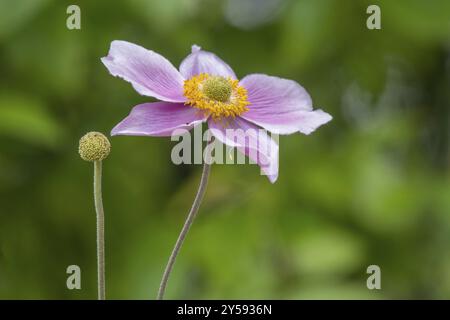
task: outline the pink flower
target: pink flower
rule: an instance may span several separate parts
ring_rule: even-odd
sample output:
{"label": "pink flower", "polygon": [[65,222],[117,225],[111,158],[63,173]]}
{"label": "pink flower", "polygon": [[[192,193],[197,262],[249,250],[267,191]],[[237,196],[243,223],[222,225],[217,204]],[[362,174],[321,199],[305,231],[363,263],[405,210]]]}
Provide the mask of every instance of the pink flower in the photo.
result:
{"label": "pink flower", "polygon": [[202,50],[197,45],[192,46],[192,53],[183,60],[178,70],[163,56],[137,45],[124,41],[112,41],[108,56],[101,59],[112,75],[118,76],[131,83],[135,90],[140,94],[157,98],[162,102],[146,103],[135,106],[129,115],[113,128],[111,135],[170,136],[175,129],[189,129],[206,121],[213,135],[221,142],[237,148],[257,163],[267,174],[270,181],[275,182],[278,176],[278,146],[272,138],[265,133],[246,136],[251,142],[245,145],[227,138],[226,129],[257,130],[261,128],[276,134],[290,134],[299,132],[307,135],[333,118],[322,110],[313,110],[311,98],[304,88],[294,81],[261,74],[250,74],[239,81],[231,68],[215,54]]}

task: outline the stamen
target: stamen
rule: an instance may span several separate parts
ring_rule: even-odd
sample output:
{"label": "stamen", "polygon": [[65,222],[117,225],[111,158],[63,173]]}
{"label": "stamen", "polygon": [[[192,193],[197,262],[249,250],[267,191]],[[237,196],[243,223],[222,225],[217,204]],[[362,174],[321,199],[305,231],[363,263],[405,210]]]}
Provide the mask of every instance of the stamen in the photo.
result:
{"label": "stamen", "polygon": [[212,116],[214,120],[226,117],[236,117],[249,110],[247,107],[249,103],[247,99],[247,93],[246,89],[239,85],[238,80],[215,76],[211,76],[207,74],[200,74],[189,79],[184,82],[184,94],[187,99],[186,104],[201,110],[207,114]]}

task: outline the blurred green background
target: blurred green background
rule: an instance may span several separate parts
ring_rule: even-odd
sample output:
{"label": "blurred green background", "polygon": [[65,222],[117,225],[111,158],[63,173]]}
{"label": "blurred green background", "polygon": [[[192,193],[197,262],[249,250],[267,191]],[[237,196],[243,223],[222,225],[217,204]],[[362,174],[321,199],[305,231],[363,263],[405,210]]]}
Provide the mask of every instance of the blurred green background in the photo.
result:
{"label": "blurred green background", "polygon": [[[0,299],[96,299],[95,216],[92,195],[92,166],[77,156],[78,139],[89,130],[108,132],[137,104],[152,100],[137,94],[129,84],[110,75],[99,59],[107,54],[111,40],[128,40],[160,53],[178,66],[194,43],[218,54],[233,67],[238,77],[257,72],[295,79],[311,93],[315,106],[333,114],[334,120],[309,136],[295,135],[280,137],[280,176],[273,186],[255,165],[214,165],[204,204],[179,256],[167,292],[167,298],[211,299],[216,298],[312,299],[319,298],[450,298],[450,194],[449,175],[450,1],[402,1],[280,0],[264,1],[163,0],[98,1],[0,0]],[[196,191],[201,169],[200,165],[173,165],[170,158],[171,148],[176,144],[168,138],[113,137],[111,154],[104,164],[104,199],[106,222],[107,297],[113,299],[154,299],[164,267]],[[382,30],[366,29],[366,8],[370,3],[381,6]],[[66,289],[66,268],[73,263],[82,269],[82,290]],[[366,268],[373,263],[381,267],[382,290],[366,289]],[[81,30],[66,29],[66,8],[73,3],[81,7]]]}

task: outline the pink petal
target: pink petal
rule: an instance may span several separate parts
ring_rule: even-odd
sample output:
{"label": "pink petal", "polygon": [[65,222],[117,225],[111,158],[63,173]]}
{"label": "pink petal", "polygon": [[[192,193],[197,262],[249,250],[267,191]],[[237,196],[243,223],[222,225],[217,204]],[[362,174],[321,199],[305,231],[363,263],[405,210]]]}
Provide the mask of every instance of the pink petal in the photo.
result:
{"label": "pink petal", "polygon": [[179,103],[157,102],[153,103],[146,103],[135,106],[129,115],[113,128],[111,135],[159,136],[171,136],[174,129],[190,129],[196,125],[205,121],[206,119],[203,114],[196,109]]}
{"label": "pink petal", "polygon": [[137,45],[124,41],[116,41],[112,41],[108,56],[101,58],[101,60],[113,76],[118,76],[131,83],[135,90],[139,93],[146,96],[151,96],[164,101],[175,102],[183,102],[186,100],[183,94],[183,88],[184,80],[182,76],[174,66],[164,57],[154,52]]}
{"label": "pink petal", "polygon": [[269,180],[273,183],[278,179],[278,144],[262,129],[241,118],[233,118],[223,119],[220,121],[214,121],[211,117],[208,121],[208,126],[212,133],[219,141],[232,147],[236,147],[239,151],[243,153],[260,166],[264,174],[268,176]]}
{"label": "pink petal", "polygon": [[180,71],[183,76],[187,79],[192,77],[201,73],[207,73],[207,74],[234,78],[232,79],[236,79],[236,76],[230,66],[213,53],[201,50],[200,46],[192,45],[192,53],[185,58],[182,62],[180,66]]}
{"label": "pink petal", "polygon": [[239,83],[248,90],[249,111],[241,115],[241,117],[258,125],[266,129],[271,132],[279,134],[291,134],[295,132],[300,132],[305,134],[309,134],[322,125],[330,121],[332,117],[321,110],[317,110],[313,111],[311,98],[304,88],[294,81],[260,74],[254,74],[246,76]]}

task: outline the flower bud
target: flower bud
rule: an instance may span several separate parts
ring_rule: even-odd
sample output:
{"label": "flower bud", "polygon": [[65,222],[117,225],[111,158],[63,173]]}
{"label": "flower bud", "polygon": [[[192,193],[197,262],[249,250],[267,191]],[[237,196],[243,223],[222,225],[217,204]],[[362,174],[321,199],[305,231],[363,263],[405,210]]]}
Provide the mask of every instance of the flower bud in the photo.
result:
{"label": "flower bud", "polygon": [[82,159],[89,162],[98,161],[104,160],[110,153],[111,147],[110,143],[106,136],[99,132],[89,132],[80,139],[79,144],[79,153]]}

